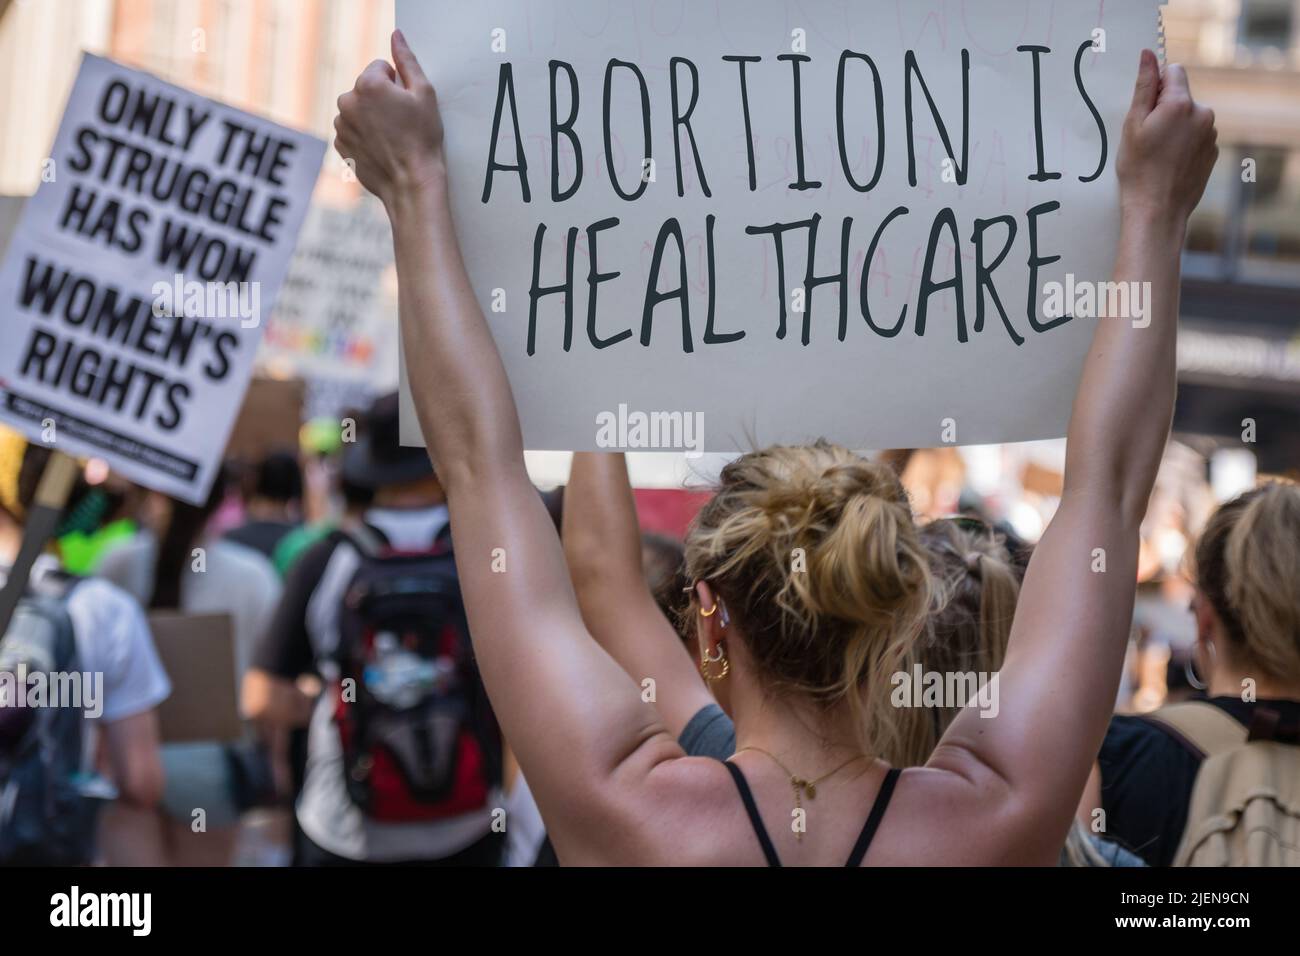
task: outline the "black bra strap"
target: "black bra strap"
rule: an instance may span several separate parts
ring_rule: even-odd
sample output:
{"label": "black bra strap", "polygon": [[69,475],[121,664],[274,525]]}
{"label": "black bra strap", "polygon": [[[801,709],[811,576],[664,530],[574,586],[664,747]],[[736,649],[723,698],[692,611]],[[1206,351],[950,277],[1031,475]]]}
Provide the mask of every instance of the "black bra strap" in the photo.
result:
{"label": "black bra strap", "polygon": [[734,764],[729,761],[723,761],[735,782],[746,811],[764,854],[769,867],[781,867],[779,858],[759,815],[751,790],[741,770]]}
{"label": "black bra strap", "polygon": [[888,772],[881,786],[868,818],[846,865],[848,867],[858,867],[862,862],[883,817],[889,803],[898,778],[901,773],[901,768],[892,768]]}

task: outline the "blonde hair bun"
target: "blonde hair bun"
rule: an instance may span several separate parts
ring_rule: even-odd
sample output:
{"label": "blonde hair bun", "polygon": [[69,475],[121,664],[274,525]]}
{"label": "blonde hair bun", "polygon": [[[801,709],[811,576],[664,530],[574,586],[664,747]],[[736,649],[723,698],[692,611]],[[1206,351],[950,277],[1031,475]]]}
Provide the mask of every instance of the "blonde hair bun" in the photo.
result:
{"label": "blonde hair bun", "polygon": [[904,490],[891,467],[868,460],[844,448],[823,441],[804,447],[777,446],[743,456],[724,468],[717,492],[697,517],[687,540],[687,570],[693,580],[708,580],[725,600],[745,637],[746,648],[761,678],[774,690],[794,692],[827,704],[844,700],[861,709],[862,725],[873,727],[870,744],[877,753],[896,728],[887,693],[889,677],[899,669],[923,627],[932,594],[926,554],[919,541]]}

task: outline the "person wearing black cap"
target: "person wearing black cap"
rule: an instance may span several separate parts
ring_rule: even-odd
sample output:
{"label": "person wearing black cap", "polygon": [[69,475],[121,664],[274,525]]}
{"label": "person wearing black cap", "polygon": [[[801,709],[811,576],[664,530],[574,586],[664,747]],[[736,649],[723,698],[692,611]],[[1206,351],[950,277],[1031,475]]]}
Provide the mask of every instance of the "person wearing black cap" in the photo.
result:
{"label": "person wearing black cap", "polygon": [[258,462],[249,488],[245,489],[245,522],[226,532],[225,538],[253,549],[272,559],[281,540],[300,523],[304,489],[303,473],[295,451],[282,449],[268,453]]}
{"label": "person wearing black cap", "polygon": [[[425,450],[400,445],[397,397],[394,393],[374,402],[356,442],[346,448],[342,469],[344,482],[373,491],[373,502],[358,527],[334,532],[305,553],[289,572],[279,609],[256,650],[243,689],[243,705],[248,716],[271,727],[310,726],[306,775],[295,809],[299,832],[294,861],[300,865],[410,864],[498,865],[503,836],[492,827],[500,804],[500,737],[473,664],[450,547],[448,514],[442,489]],[[319,674],[324,690],[315,700],[298,690],[300,677]]]}

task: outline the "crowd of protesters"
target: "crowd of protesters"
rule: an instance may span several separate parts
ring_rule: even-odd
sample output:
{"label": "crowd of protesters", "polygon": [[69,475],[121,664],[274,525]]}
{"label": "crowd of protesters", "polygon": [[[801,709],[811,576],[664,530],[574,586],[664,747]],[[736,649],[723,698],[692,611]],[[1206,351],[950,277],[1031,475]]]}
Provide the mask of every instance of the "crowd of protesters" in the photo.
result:
{"label": "crowd of protesters", "polygon": [[[250,861],[249,840],[273,841],[294,865],[845,864],[1300,865],[1300,486],[1272,479],[1218,507],[1187,556],[1139,592],[1141,528],[1173,415],[1180,242],[1216,155],[1213,114],[1192,102],[1182,70],[1144,54],[1118,166],[1124,216],[1115,276],[1152,282],[1156,315],[1148,329],[1100,322],[1074,406],[1060,506],[1035,545],[975,509],[918,521],[905,486],[907,452],[868,457],[825,443],[756,449],[729,463],[683,539],[643,532],[622,456],[578,453],[562,494],[543,495],[527,479],[516,412],[493,341],[466,279],[448,209],[436,97],[399,34],[392,67],[376,63],[340,101],[337,146],[392,217],[409,375],[428,452],[400,445],[396,395],[376,400],[328,468],[325,503],[311,500],[298,449],[274,449],[215,483],[203,506],[180,503],[86,469],[52,547],[31,574],[29,616],[47,598],[67,613],[78,670],[103,675],[102,711],[69,738],[78,822],[41,819],[39,807],[0,801],[0,861],[214,866]],[[175,690],[150,636],[150,614],[225,615],[242,733],[234,739],[169,740],[158,710]],[[0,569],[14,563],[48,449],[6,435],[0,458]],[[1136,640],[1155,631],[1178,632],[1176,665],[1120,695]],[[0,784],[29,774],[31,713],[0,707]],[[969,695],[945,691],[970,674]]]}

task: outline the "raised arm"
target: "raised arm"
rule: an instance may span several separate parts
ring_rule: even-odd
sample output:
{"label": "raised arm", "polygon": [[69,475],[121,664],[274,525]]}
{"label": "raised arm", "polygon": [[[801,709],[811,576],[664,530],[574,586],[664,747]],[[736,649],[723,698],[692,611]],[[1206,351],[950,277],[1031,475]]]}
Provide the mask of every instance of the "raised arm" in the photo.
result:
{"label": "raised arm", "polygon": [[691,718],[714,701],[676,631],[664,616],[645,582],[641,554],[641,537],[624,455],[615,453],[578,453],[574,457],[566,493],[562,535],[565,555],[586,626],[597,641],[639,685],[646,679],[653,679],[657,707],[669,731],[678,738]]}
{"label": "raised arm", "polygon": [[606,835],[597,823],[605,814],[645,812],[644,778],[659,761],[681,754],[638,688],[585,631],[554,527],[525,471],[519,422],[507,376],[462,261],[450,212],[441,123],[435,93],[401,34],[393,35],[395,70],[378,60],[361,75],[354,90],[340,97],[336,147],[354,163],[359,180],[383,201],[392,223],[399,288],[399,308],[406,367],[422,431],[447,496],[461,582],[477,659],[496,714],[560,847],[584,847]]}
{"label": "raised arm", "polygon": [[999,716],[983,719],[975,708],[964,710],[941,741],[930,765],[971,774],[993,773],[1001,781],[1016,839],[1038,840],[1039,857],[1054,853],[1065,834],[1113,709],[1130,624],[1135,592],[1138,533],[1170,427],[1176,384],[1175,346],[1179,306],[1180,257],[1188,217],[1200,199],[1217,154],[1213,112],[1192,102],[1183,68],[1173,65],[1161,74],[1154,54],[1145,50],[1118,160],[1123,222],[1113,280],[1146,285],[1147,314],[1100,318],[1085,365],[1069,426],[1065,484],[1061,504],[1029,564],[999,685]]}

